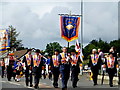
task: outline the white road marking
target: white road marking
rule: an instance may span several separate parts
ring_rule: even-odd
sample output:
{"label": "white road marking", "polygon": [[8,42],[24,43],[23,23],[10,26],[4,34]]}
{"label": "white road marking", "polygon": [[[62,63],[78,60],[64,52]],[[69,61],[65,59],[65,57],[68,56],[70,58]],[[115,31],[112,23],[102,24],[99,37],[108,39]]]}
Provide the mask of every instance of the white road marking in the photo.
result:
{"label": "white road marking", "polygon": [[8,82],[11,84],[18,85],[22,85],[14,82],[13,82]]}

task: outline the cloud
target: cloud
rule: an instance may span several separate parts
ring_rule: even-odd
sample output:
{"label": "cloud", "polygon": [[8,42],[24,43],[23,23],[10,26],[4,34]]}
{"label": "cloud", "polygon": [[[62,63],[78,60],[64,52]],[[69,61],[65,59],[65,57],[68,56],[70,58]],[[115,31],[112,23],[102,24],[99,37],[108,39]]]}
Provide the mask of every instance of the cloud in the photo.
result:
{"label": "cloud", "polygon": [[[3,20],[0,23],[2,26],[0,27],[5,28],[9,26],[9,25],[13,25],[17,30],[20,34],[19,38],[23,40],[23,43],[25,47],[33,47],[42,49],[46,49],[45,48],[47,44],[48,43],[56,41],[60,43],[63,46],[67,46],[67,42],[65,40],[61,39],[60,34],[59,18],[58,14],[61,13],[68,13],[71,11],[70,10],[75,14],[80,14],[80,3],[78,2],[59,2],[53,3],[55,2],[47,3],[49,2],[29,3],[24,3],[26,2],[18,3],[12,2],[4,5],[3,3],[1,8],[0,6],[0,13],[2,13],[2,17],[0,14],[0,21]],[[84,4],[84,45],[85,45],[91,41],[92,39],[96,39],[100,38],[107,41],[110,41],[114,39],[117,39],[117,26],[118,28],[117,21],[117,3],[91,3],[87,2],[85,3]],[[75,41],[74,41],[69,44],[75,44]]]}

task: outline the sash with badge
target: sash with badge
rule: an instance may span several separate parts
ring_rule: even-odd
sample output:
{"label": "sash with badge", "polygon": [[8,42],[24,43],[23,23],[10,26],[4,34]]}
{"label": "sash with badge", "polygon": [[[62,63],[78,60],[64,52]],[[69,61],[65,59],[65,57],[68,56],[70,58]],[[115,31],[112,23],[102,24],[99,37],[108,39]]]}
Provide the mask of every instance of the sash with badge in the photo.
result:
{"label": "sash with badge", "polygon": [[61,63],[64,64],[68,64],[69,58],[66,53],[61,53],[61,58],[62,56]]}
{"label": "sash with badge", "polygon": [[107,60],[107,64],[108,68],[114,68],[115,57],[112,58],[108,57]]}
{"label": "sash with badge", "polygon": [[78,55],[72,55],[71,57],[72,61],[71,59],[71,64],[72,66],[76,66],[78,61]]}
{"label": "sash with badge", "polygon": [[91,58],[93,66],[97,65],[99,57],[97,54],[93,55],[95,54],[91,55]]}
{"label": "sash with badge", "polygon": [[27,65],[30,66],[31,65],[32,55],[28,55],[27,53],[26,57]]}
{"label": "sash with badge", "polygon": [[54,67],[58,67],[59,66],[58,57],[59,56],[53,55],[52,58]]}
{"label": "sash with badge", "polygon": [[37,66],[38,68],[41,61],[41,55],[36,56],[38,55],[34,55],[33,58],[34,67],[36,67]]}

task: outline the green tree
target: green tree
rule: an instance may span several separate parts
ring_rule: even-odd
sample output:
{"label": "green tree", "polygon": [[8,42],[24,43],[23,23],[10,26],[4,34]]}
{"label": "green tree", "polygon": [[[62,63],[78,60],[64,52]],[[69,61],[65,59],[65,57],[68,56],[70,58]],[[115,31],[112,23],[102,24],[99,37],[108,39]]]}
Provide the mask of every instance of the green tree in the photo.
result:
{"label": "green tree", "polygon": [[110,47],[109,43],[105,42],[106,41],[101,40],[101,38],[98,40],[93,40],[89,43],[95,45],[97,50],[99,48],[105,53],[107,53],[109,51]]}
{"label": "green tree", "polygon": [[110,47],[109,43],[106,42],[100,39],[99,38],[98,45],[97,47],[101,49],[104,53],[108,53],[110,48]]}
{"label": "green tree", "polygon": [[55,42],[47,44],[45,51],[45,53],[49,53],[47,54],[51,56],[54,54],[54,50],[57,49],[61,52],[61,50],[62,46],[57,42]]}
{"label": "green tree", "polygon": [[17,39],[20,33],[19,34],[16,30],[16,28],[15,28],[11,25],[10,27],[9,25],[8,31],[9,29],[10,42],[10,49],[13,50],[15,49],[13,48],[19,49],[23,49],[24,48],[22,42],[22,40]]}
{"label": "green tree", "polygon": [[116,49],[117,53],[119,53],[120,55],[120,39],[118,40],[114,40],[110,42],[110,47],[114,46]]}
{"label": "green tree", "polygon": [[84,49],[83,51],[84,57],[85,60],[89,58],[89,56],[92,52],[92,48],[93,50],[94,48],[97,49],[99,48],[97,47],[93,44],[88,44]]}
{"label": "green tree", "polygon": [[71,45],[69,48],[68,52],[71,52],[71,50],[75,49],[75,45]]}

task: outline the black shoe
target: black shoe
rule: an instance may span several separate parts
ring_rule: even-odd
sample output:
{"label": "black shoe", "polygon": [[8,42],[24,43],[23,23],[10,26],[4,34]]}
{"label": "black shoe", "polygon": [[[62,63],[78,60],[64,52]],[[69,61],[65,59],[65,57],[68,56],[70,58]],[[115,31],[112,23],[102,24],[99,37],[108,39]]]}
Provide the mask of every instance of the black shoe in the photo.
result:
{"label": "black shoe", "polygon": [[73,86],[73,88],[76,88],[78,86]]}
{"label": "black shoe", "polygon": [[11,81],[9,78],[8,81]]}
{"label": "black shoe", "polygon": [[35,90],[36,89],[40,88],[38,86],[34,86]]}
{"label": "black shoe", "polygon": [[58,86],[54,86],[54,88],[58,88]]}
{"label": "black shoe", "polygon": [[113,85],[110,85],[110,87],[113,87]]}
{"label": "black shoe", "polygon": [[94,86],[99,85],[95,83]]}
{"label": "black shoe", "polygon": [[25,85],[28,86],[28,84]]}
{"label": "black shoe", "polygon": [[30,87],[34,86],[32,85],[31,83]]}
{"label": "black shoe", "polygon": [[62,90],[67,90],[67,88],[62,88]]}

